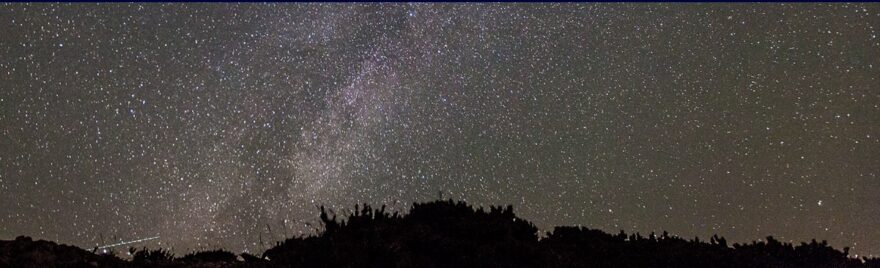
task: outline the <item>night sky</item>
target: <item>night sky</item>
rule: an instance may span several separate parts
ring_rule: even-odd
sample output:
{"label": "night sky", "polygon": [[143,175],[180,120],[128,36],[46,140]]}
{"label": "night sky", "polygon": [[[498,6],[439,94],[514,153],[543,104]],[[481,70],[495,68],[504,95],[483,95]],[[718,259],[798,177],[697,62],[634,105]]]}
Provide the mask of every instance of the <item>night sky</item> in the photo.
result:
{"label": "night sky", "polygon": [[581,225],[613,232],[668,232],[685,237],[721,235],[736,243],[773,235],[781,241],[828,240],[833,247],[851,246],[854,254],[880,254],[880,79],[880,5],[756,4],[451,4],[447,5],[151,4],[0,4],[0,240],[26,235],[89,248],[115,242],[160,237],[138,246],[171,247],[177,252],[221,247],[233,251],[260,252],[284,237],[314,233],[320,226],[317,206],[324,205],[344,214],[364,202],[406,211],[412,202],[451,198],[481,206],[513,204],[517,214],[546,231],[557,225]]}

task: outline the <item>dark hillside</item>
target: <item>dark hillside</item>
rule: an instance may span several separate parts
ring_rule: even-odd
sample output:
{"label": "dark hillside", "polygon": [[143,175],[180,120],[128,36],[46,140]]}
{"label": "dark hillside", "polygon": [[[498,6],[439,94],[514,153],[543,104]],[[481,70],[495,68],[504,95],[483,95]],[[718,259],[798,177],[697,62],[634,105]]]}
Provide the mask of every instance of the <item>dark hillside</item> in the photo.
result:
{"label": "dark hillside", "polygon": [[132,249],[132,260],[126,261],[112,256],[100,255],[74,247],[20,237],[12,241],[0,241],[0,267],[880,267],[880,259],[856,259],[848,256],[848,248],[841,251],[828,246],[826,242],[813,241],[796,245],[780,242],[769,236],[766,241],[729,245],[724,237],[713,236],[708,241],[683,239],[666,234],[627,234],[622,231],[616,235],[581,227],[557,227],[543,239],[538,238],[537,229],[532,223],[516,217],[512,207],[492,207],[487,211],[481,208],[476,209],[464,203],[449,200],[415,204],[407,215],[386,212],[384,208],[375,209],[369,206],[356,206],[355,212],[342,221],[330,215],[322,207],[320,217],[326,229],[316,236],[290,238],[265,252],[262,257],[245,254],[238,255],[221,250],[192,253],[176,258],[165,250]]}

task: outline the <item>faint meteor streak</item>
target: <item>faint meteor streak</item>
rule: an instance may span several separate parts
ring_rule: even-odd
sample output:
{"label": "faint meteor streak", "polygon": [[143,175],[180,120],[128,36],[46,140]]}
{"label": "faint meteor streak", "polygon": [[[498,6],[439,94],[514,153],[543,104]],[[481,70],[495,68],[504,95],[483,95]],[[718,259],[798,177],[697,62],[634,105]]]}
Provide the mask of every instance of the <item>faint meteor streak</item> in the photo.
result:
{"label": "faint meteor streak", "polygon": [[125,241],[113,244],[97,247],[97,249],[101,249],[114,247],[123,245],[130,244],[147,241],[157,239],[160,237],[158,236],[154,236],[156,237],[152,237],[140,239],[129,241]]}

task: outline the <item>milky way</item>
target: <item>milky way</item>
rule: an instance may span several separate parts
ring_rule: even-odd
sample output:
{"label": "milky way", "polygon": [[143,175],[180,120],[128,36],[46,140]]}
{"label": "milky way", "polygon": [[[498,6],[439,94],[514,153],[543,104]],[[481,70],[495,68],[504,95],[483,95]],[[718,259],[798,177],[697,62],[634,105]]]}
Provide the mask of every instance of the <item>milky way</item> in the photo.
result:
{"label": "milky way", "polygon": [[826,239],[835,247],[851,246],[857,254],[880,254],[880,78],[880,4],[647,5],[575,4],[322,5],[274,4],[2,4],[0,16],[0,240],[25,234],[88,248],[157,236],[143,245],[172,248],[177,252],[220,247],[235,251],[259,252],[283,237],[310,234],[320,228],[317,206],[325,205],[341,215],[358,203],[384,204],[404,212],[412,202],[452,197],[476,205],[513,204],[518,215],[549,231],[555,225],[583,225],[608,231],[647,232],[665,230],[684,237],[723,235],[734,241],[748,241],[772,235],[783,241]]}

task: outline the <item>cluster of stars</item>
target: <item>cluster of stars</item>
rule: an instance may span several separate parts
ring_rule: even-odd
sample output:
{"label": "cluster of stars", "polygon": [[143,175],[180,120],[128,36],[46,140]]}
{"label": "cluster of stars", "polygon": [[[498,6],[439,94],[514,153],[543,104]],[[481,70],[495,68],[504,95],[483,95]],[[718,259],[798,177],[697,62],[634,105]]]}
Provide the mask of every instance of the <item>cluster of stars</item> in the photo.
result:
{"label": "cluster of stars", "polygon": [[880,248],[880,225],[880,137],[880,6],[871,4],[785,5],[441,4],[303,4],[221,5],[213,4],[2,4],[0,11],[0,215],[0,240],[26,235],[87,247],[159,236],[145,243],[180,251],[218,247],[259,253],[274,241],[319,230],[316,207],[322,205],[344,214],[357,203],[386,204],[393,210],[406,210],[411,202],[453,197],[476,205],[513,204],[519,215],[547,231],[555,225],[582,225],[611,231],[645,232],[666,230],[683,237],[721,235],[738,242],[770,235],[789,241],[828,239],[836,247],[850,246],[856,254],[876,254]]}

